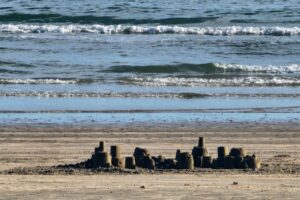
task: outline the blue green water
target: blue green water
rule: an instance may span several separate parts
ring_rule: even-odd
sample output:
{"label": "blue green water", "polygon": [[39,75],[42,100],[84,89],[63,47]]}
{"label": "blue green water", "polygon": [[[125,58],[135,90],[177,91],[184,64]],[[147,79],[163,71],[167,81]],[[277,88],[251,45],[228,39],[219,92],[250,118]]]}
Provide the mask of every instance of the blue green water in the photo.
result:
{"label": "blue green water", "polygon": [[[234,112],[234,121],[273,121],[300,120],[300,0],[294,0],[260,0],[238,1],[234,0],[192,1],[167,0],[163,1],[130,1],[84,0],[80,1],[54,0],[2,0],[0,6],[0,123],[73,123],[70,118],[61,116],[71,116],[84,123],[107,121],[114,115],[120,116],[119,123],[126,122],[131,115],[136,121],[147,121],[145,116],[151,115],[157,122],[196,121],[195,117],[209,121],[228,121]],[[260,118],[266,114],[268,117]]]}

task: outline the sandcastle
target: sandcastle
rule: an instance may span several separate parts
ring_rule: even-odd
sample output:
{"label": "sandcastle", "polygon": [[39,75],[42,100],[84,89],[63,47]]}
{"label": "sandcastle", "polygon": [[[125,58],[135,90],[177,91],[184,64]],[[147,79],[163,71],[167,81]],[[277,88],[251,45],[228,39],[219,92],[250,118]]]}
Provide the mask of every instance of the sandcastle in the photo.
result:
{"label": "sandcastle", "polygon": [[175,158],[166,158],[161,155],[157,156],[151,156],[148,150],[144,148],[136,147],[132,156],[124,157],[121,156],[121,150],[119,146],[115,145],[110,147],[110,154],[105,151],[105,145],[104,141],[100,141],[99,146],[96,147],[92,157],[85,162],[85,167],[93,169],[102,168],[109,168],[113,167],[123,169],[123,168],[130,169],[142,168],[154,170],[155,169],[181,169],[192,170],[195,168],[229,169],[259,169],[261,166],[261,160],[254,154],[251,156],[246,153],[245,149],[241,148],[233,148],[229,151],[228,147],[223,146],[217,147],[217,158],[213,158],[210,156],[205,144],[205,137],[199,137],[198,146],[193,147],[192,152],[183,152],[179,149],[176,151]]}

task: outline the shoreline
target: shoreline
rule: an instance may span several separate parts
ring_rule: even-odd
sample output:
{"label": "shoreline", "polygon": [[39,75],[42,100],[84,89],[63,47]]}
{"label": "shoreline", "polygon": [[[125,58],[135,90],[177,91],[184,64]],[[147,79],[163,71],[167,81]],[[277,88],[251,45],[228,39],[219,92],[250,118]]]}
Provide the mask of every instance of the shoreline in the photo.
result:
{"label": "shoreline", "polygon": [[232,121],[228,122],[204,122],[200,121],[198,122],[194,122],[178,121],[180,122],[168,123],[151,122],[145,123],[140,122],[122,123],[102,123],[104,124],[98,123],[91,124],[87,123],[83,124],[73,123],[60,124],[42,123],[32,123],[27,124],[23,123],[15,124],[4,123],[0,123],[0,132],[83,132],[81,131],[90,132],[113,132],[117,131],[124,132],[140,132],[144,133],[151,132],[163,131],[168,132],[209,132],[207,131],[220,132],[226,131],[235,132],[246,131],[251,132],[251,131],[274,132],[288,131],[289,132],[300,132],[300,121],[276,122],[261,122],[257,121],[253,122],[236,122]]}

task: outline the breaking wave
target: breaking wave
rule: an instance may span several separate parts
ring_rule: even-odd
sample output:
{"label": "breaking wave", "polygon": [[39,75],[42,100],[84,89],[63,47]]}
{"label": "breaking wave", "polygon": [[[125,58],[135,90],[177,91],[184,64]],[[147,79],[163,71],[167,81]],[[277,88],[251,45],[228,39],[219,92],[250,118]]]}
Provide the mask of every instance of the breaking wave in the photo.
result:
{"label": "breaking wave", "polygon": [[300,65],[296,64],[287,65],[283,66],[274,66],[270,65],[266,66],[254,65],[229,64],[216,63],[208,63],[204,64],[186,64],[164,65],[128,66],[113,66],[104,72],[121,73],[161,73],[165,74],[180,73],[184,73],[193,72],[209,74],[212,73],[271,73],[300,73]]}
{"label": "breaking wave", "polygon": [[299,64],[295,64],[280,66],[269,65],[265,66],[257,65],[249,65],[233,64],[229,64],[215,63],[216,68],[220,68],[226,70],[234,70],[247,72],[251,72],[270,73],[299,73],[300,71],[300,66]]}
{"label": "breaking wave", "polygon": [[89,25],[71,24],[67,25],[47,24],[0,24],[0,32],[5,33],[60,33],[64,34],[69,33],[85,33],[108,34],[181,34],[204,35],[226,36],[235,35],[255,35],[278,36],[287,36],[300,35],[300,27],[245,27],[239,26],[217,27],[192,27],[170,26],[164,25],[154,26],[132,25],[101,25],[99,24]]}
{"label": "breaking wave", "polygon": [[0,84],[75,84],[79,82],[78,80],[71,80],[57,79],[0,79]]}
{"label": "breaking wave", "polygon": [[263,86],[300,86],[300,79],[294,78],[288,78],[274,77],[270,78],[266,77],[253,77],[231,78],[217,78],[213,79],[205,78],[191,78],[169,77],[139,77],[133,76],[129,78],[124,78],[120,80],[120,83],[125,84],[130,84],[144,86],[160,87],[163,86],[175,86],[198,87],[204,86],[223,87],[228,87],[233,86],[237,87],[256,86],[258,87]]}
{"label": "breaking wave", "polygon": [[298,98],[300,97],[300,93],[283,93],[285,94],[277,93],[255,93],[251,94],[247,93],[205,93],[183,92],[175,93],[169,92],[171,93],[165,92],[150,92],[146,93],[136,92],[94,92],[72,91],[0,91],[0,97],[34,97],[57,98],[114,98],[169,98],[192,99],[196,98],[217,97],[225,97],[223,96],[230,97],[228,96],[237,97],[281,97]]}
{"label": "breaking wave", "polygon": [[80,91],[76,92],[72,91],[68,92],[64,91],[0,91],[0,96],[11,97],[36,97],[63,98],[78,97],[82,98],[86,97],[93,98],[142,98],[140,97],[147,98],[182,98],[186,99],[195,98],[200,98],[210,96],[212,96],[208,94],[192,93],[148,93],[126,92],[121,93],[111,92],[82,92]]}

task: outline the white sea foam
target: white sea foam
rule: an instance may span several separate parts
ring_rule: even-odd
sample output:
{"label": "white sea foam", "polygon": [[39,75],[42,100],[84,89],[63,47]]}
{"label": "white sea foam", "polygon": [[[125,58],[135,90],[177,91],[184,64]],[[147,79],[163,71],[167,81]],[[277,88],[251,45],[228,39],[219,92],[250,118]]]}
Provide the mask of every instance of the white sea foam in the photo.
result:
{"label": "white sea foam", "polygon": [[0,91],[0,97],[34,97],[57,98],[114,98],[171,98],[194,98],[217,97],[227,96],[244,97],[291,97],[289,98],[296,97],[300,97],[300,93],[227,93],[229,92],[221,93],[179,93],[157,92],[148,92],[144,93],[136,92],[120,92],[122,93],[114,92],[95,92],[73,91]]}
{"label": "white sea foam", "polygon": [[[146,93],[126,92],[122,93],[106,92],[87,92],[61,91],[0,91],[0,96],[4,96],[25,97],[50,97],[48,98],[55,97],[55,98],[62,97],[66,98],[75,97],[82,97],[101,98],[135,98],[139,97],[152,98],[180,98],[185,94],[177,93]],[[199,95],[195,94],[194,96],[198,96],[196,97],[203,96],[209,96],[200,94]]]}
{"label": "white sea foam", "polygon": [[75,84],[79,81],[74,80],[70,80],[52,79],[0,79],[0,84]]}
{"label": "white sea foam", "polygon": [[63,33],[61,34],[70,33],[86,33],[109,34],[174,34],[183,34],[206,35],[222,35],[226,36],[235,35],[262,35],[281,36],[285,36],[300,35],[300,27],[257,27],[227,26],[229,27],[191,27],[169,26],[162,25],[156,26],[128,25],[102,25],[98,24],[92,25],[85,25],[73,24],[65,25],[43,24],[38,25],[36,24],[0,24],[0,32],[5,33]]}
{"label": "white sea foam", "polygon": [[247,72],[255,72],[274,73],[299,73],[300,71],[300,65],[298,64],[285,65],[279,66],[269,65],[265,66],[261,65],[248,65],[234,64],[230,64],[214,63],[214,64],[217,68],[221,68],[225,70],[239,70]]}
{"label": "white sea foam", "polygon": [[291,79],[285,78],[275,77],[271,78],[263,77],[255,77],[233,78],[218,78],[214,79],[200,78],[190,78],[168,77],[140,77],[134,76],[125,81],[121,82],[127,84],[132,84],[136,85],[157,87],[166,86],[186,86],[190,87],[209,86],[219,87],[234,86],[240,87],[247,86],[293,86],[300,85],[300,80],[295,78],[289,78]]}

